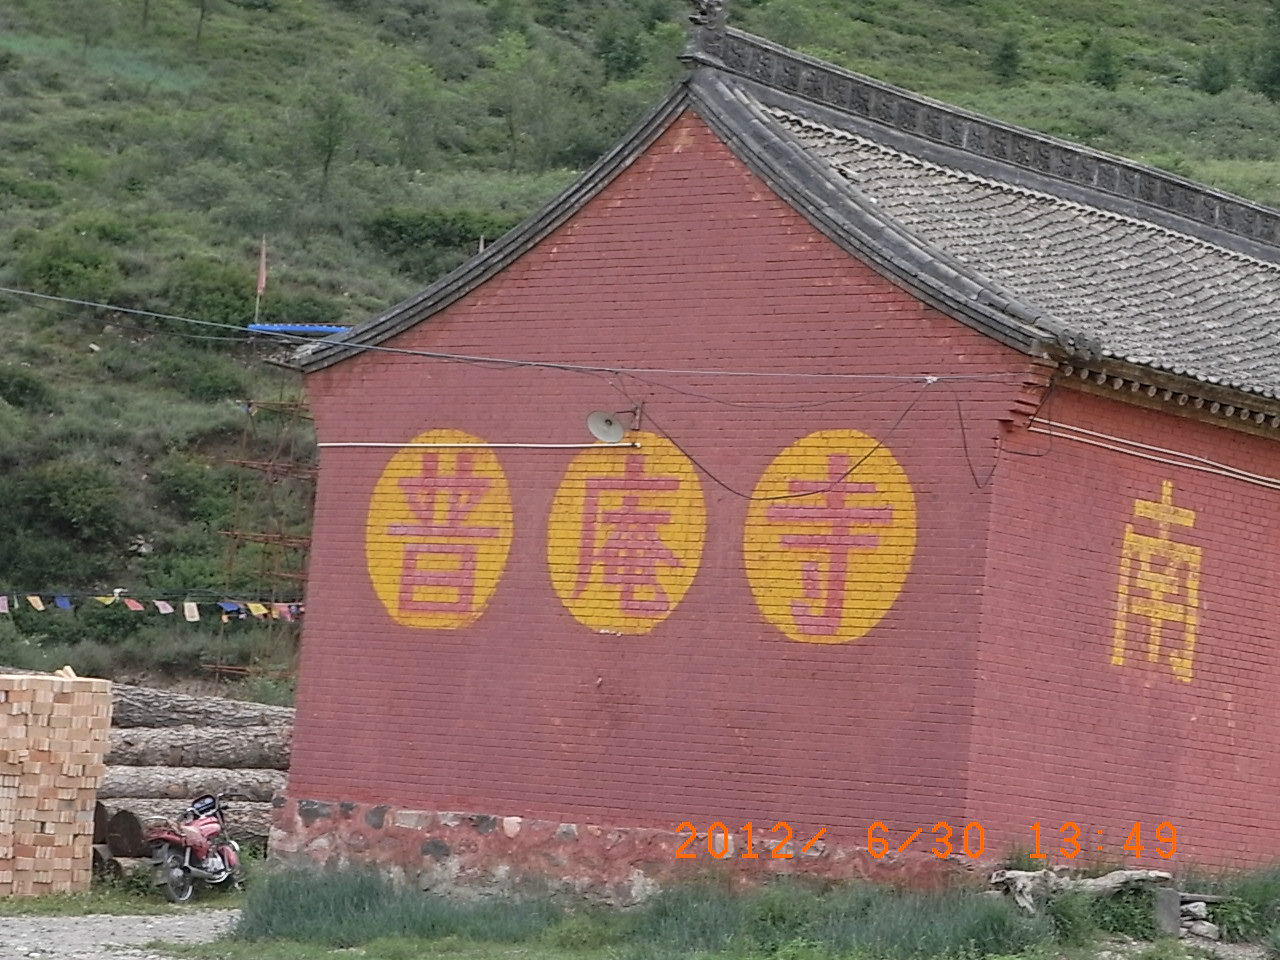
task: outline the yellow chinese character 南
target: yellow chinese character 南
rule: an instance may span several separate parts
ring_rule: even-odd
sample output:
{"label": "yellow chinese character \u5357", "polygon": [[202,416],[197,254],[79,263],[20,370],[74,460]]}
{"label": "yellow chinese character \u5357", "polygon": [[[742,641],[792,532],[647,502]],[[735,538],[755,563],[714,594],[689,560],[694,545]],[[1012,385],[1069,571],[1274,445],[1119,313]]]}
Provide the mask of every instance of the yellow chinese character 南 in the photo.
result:
{"label": "yellow chinese character \u5357", "polygon": [[1173,629],[1168,661],[1175,676],[1185,682],[1191,682],[1198,623],[1199,592],[1202,552],[1200,547],[1177,542],[1170,537],[1174,528],[1194,528],[1196,515],[1193,510],[1173,505],[1173,481],[1163,481],[1160,501],[1135,499],[1133,515],[1156,529],[1155,535],[1138,532],[1133,522],[1125,525],[1117,592],[1117,610],[1113,636],[1112,665],[1124,666],[1130,634],[1145,635],[1147,661],[1158,662],[1161,658],[1167,630]]}

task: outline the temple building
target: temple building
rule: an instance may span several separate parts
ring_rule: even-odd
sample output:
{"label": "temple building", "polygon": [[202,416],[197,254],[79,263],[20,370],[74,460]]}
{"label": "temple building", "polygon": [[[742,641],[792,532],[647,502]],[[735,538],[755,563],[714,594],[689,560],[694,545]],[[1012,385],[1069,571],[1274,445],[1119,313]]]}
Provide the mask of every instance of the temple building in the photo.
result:
{"label": "temple building", "polygon": [[1059,863],[1122,862],[1160,868],[1257,863],[1280,854],[1280,826],[1269,807],[1280,789],[1280,697],[1280,212],[1136,163],[976,115],[832,66],[729,27],[712,11],[690,45],[688,76],[623,140],[540,213],[422,293],[297,355],[317,424],[320,465],[292,767],[272,843],[285,856],[371,860],[428,889],[509,888],[536,881],[626,903],[695,868],[927,879],[1024,848]]}

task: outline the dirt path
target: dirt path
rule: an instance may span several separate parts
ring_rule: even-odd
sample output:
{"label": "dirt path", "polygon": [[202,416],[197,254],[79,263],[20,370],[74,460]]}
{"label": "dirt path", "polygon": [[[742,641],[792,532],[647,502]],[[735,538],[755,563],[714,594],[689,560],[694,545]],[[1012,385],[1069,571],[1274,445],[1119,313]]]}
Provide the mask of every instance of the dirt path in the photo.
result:
{"label": "dirt path", "polygon": [[0,960],[166,960],[163,956],[141,946],[153,940],[195,943],[212,941],[234,924],[238,911],[196,909],[175,912],[171,915],[115,916],[98,915],[59,917],[0,917]]}

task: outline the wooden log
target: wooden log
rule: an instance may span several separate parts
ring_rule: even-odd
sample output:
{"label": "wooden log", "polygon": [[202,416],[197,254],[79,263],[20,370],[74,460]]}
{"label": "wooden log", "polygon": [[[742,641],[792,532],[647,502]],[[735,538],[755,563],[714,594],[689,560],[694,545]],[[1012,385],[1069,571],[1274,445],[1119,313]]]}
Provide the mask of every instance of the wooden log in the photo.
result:
{"label": "wooden log", "polygon": [[288,770],[292,728],[284,723],[236,728],[232,730],[192,725],[160,728],[112,728],[110,732],[111,746],[105,762],[112,765]]}
{"label": "wooden log", "polygon": [[113,809],[108,823],[107,834],[107,845],[112,856],[134,858],[149,855],[149,846],[145,839],[143,826],[136,814],[128,809]]}
{"label": "wooden log", "polygon": [[193,725],[206,727],[241,728],[268,725],[292,725],[294,718],[294,709],[216,697],[198,697],[156,689],[113,683],[113,710],[112,725],[118,727],[175,727]]}
{"label": "wooden log", "polygon": [[107,800],[166,797],[181,802],[208,793],[217,794],[225,792],[244,793],[251,801],[269,801],[277,794],[283,792],[287,782],[287,774],[280,770],[150,766],[113,766],[108,766],[98,789],[98,797]]}
{"label": "wooden log", "polygon": [[[193,725],[234,728],[293,723],[295,711],[289,708],[219,697],[198,697],[160,689],[112,683],[113,708],[112,725],[119,727],[171,727]],[[0,666],[0,673],[51,675],[46,672]]]}
{"label": "wooden log", "polygon": [[1161,871],[1136,869],[1132,870],[1116,870],[1097,878],[1076,878],[1059,874],[1049,870],[1032,871],[1002,870],[994,872],[990,878],[991,884],[1009,894],[1019,906],[1028,912],[1036,912],[1035,902],[1068,891],[1078,891],[1094,896],[1108,896],[1125,889],[1146,885],[1172,882],[1172,874]]}
{"label": "wooden log", "polygon": [[122,857],[113,855],[105,845],[93,845],[93,872],[98,878],[111,882],[117,882],[138,875],[151,875],[154,871],[154,862],[149,854],[142,857]]}
{"label": "wooden log", "polygon": [[100,802],[96,802],[94,809],[94,819],[93,844],[107,844],[107,829],[110,816],[110,812],[106,805]]}
{"label": "wooden log", "polygon": [[[268,839],[272,818],[271,803],[259,802],[227,801],[225,811],[227,835],[242,844],[265,845]],[[185,808],[183,801],[177,801],[167,798],[132,798],[117,801],[136,817],[144,828],[149,817],[159,817],[174,820],[180,817]]]}

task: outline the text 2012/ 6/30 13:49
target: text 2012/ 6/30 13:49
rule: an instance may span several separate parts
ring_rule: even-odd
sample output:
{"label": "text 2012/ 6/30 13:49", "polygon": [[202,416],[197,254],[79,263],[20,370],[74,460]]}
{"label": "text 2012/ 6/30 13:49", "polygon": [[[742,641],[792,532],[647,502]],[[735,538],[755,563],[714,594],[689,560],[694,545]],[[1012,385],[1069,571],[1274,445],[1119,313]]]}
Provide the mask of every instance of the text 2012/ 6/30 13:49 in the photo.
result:
{"label": "text 2012/ 6/30 13:49", "polygon": [[[981,823],[970,821],[957,831],[946,821],[938,821],[932,828],[931,835],[934,841],[928,851],[941,859],[963,853],[972,859],[984,855],[986,831]],[[892,851],[905,854],[926,828],[917,828],[898,844],[883,821],[874,821],[866,830],[866,850],[878,860]],[[1069,820],[1058,827],[1060,843],[1056,851],[1063,859],[1072,859],[1089,849],[1088,841],[1082,842],[1082,829],[1078,823]],[[769,859],[789,859],[794,856],[789,845],[795,834],[787,822],[779,820],[769,832],[772,836],[763,839]],[[707,851],[715,858],[720,859],[733,854],[734,845],[731,833],[725,823],[717,821],[709,825],[706,834]],[[1177,851],[1177,829],[1172,823],[1163,820],[1154,830],[1156,842],[1150,849],[1161,859],[1170,859]],[[1136,860],[1142,858],[1148,849],[1143,843],[1142,824],[1136,821],[1128,830],[1121,849]],[[1042,852],[1042,845],[1053,841],[1044,835],[1052,829],[1037,821],[1028,827],[1034,844],[1028,856],[1032,859],[1047,859],[1049,855]],[[698,831],[690,821],[678,825],[677,831],[689,830],[689,835],[677,850],[675,856],[682,859],[696,859]],[[741,827],[745,842],[740,857],[756,859],[754,823],[750,821]],[[806,854],[828,831],[822,827],[800,850]],[[1103,831],[1099,828],[1093,850],[1104,854]]]}

